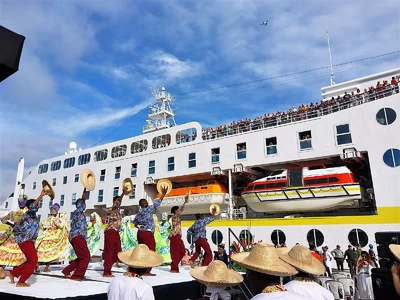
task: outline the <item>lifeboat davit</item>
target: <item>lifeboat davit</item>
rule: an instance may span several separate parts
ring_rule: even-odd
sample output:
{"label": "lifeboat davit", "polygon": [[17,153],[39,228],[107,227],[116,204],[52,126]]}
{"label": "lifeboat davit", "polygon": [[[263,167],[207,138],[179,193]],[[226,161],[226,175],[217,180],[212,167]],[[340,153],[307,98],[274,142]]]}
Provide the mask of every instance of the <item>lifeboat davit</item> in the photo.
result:
{"label": "lifeboat davit", "polygon": [[[216,180],[209,180],[205,185],[189,186],[177,188],[173,188],[169,194],[164,197],[161,205],[157,209],[157,211],[170,213],[171,208],[174,206],[181,206],[184,202],[184,198],[190,189],[191,190],[191,194],[188,205],[186,203],[183,214],[210,213],[210,208],[211,204],[218,203],[222,210],[227,210],[229,205],[229,194],[227,188],[220,182]],[[161,194],[157,194],[156,198],[160,198]]]}
{"label": "lifeboat davit", "polygon": [[283,169],[274,171],[268,176],[250,183],[242,193],[242,197],[253,210],[257,212],[277,213],[294,212],[307,212],[336,209],[346,207],[353,207],[357,206],[361,197],[360,186],[358,182],[355,182],[353,175],[347,167],[343,166],[339,167],[327,168],[323,165],[316,165],[304,167]]}

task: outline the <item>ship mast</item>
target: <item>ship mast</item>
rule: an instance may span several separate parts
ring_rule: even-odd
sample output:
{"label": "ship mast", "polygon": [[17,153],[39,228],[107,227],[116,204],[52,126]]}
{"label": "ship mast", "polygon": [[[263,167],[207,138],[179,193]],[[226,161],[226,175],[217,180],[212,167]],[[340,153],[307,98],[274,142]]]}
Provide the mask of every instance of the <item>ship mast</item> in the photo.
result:
{"label": "ship mast", "polygon": [[327,33],[328,50],[329,54],[330,64],[330,73],[331,71],[330,80],[330,84],[331,86],[335,85],[334,78],[333,70],[332,59],[330,45],[329,34],[327,30],[326,34]]}
{"label": "ship mast", "polygon": [[143,128],[143,133],[151,132],[154,131],[168,128],[176,125],[174,118],[175,113],[171,105],[175,99],[171,94],[166,92],[164,87],[160,90],[152,87],[152,94],[156,97],[156,102],[149,105],[149,112],[148,114],[149,120],[145,121],[148,123]]}

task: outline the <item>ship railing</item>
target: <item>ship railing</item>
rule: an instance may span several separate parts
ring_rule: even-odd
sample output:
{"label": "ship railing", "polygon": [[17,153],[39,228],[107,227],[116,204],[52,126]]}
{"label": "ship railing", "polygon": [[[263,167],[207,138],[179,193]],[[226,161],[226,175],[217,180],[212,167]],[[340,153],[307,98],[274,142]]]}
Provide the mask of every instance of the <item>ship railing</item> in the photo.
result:
{"label": "ship railing", "polygon": [[235,124],[230,125],[220,126],[215,129],[203,130],[202,135],[203,140],[214,139],[238,134],[262,129],[275,127],[281,125],[293,123],[320,117],[340,111],[394,95],[399,93],[399,84],[391,84],[380,89],[376,89],[366,93],[361,93],[353,95],[349,95],[339,100],[335,99],[332,104],[332,100],[324,100],[319,106],[297,111],[290,111],[286,113],[283,113],[278,116],[266,116],[262,118],[257,118],[253,120],[243,120],[239,121]]}
{"label": "ship railing", "polygon": [[162,121],[156,120],[157,121],[152,121],[148,122],[148,124],[143,126],[142,130],[144,131],[142,132],[147,132],[154,131],[158,129],[163,129],[171,127],[175,124],[169,120],[166,120],[166,125],[164,125],[163,126]]}

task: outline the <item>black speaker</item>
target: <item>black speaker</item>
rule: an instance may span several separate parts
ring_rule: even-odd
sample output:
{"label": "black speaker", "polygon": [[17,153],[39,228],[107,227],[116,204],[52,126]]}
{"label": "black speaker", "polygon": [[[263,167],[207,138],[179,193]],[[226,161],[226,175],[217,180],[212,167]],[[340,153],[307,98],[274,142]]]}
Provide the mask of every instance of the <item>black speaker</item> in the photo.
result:
{"label": "black speaker", "polygon": [[386,270],[383,270],[379,268],[375,268],[377,269],[372,269],[372,282],[374,295],[374,299],[377,300],[393,300],[400,299],[395,289],[393,282],[392,274]]}
{"label": "black speaker", "polygon": [[385,245],[394,244],[400,244],[400,233],[399,231],[395,232],[394,231],[392,232],[376,232],[375,235],[375,239],[377,244],[387,244]]}
{"label": "black speaker", "polygon": [[18,71],[20,59],[24,42],[25,41],[25,37],[7,29],[6,27],[0,26],[0,82],[13,74]]}

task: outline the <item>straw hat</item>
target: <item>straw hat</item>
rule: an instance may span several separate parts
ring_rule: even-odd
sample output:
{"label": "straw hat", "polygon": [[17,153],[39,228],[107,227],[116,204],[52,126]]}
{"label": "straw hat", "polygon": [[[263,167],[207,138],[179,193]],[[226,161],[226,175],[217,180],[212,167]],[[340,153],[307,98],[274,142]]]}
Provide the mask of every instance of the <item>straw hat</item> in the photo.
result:
{"label": "straw hat", "polygon": [[274,276],[290,276],[298,273],[298,271],[294,268],[279,258],[278,251],[271,245],[263,243],[257,243],[250,252],[242,252],[232,255],[231,259],[240,265],[247,269],[262,273],[268,274]]}
{"label": "straw hat", "polygon": [[123,190],[126,186],[127,189],[125,193],[126,196],[130,196],[133,192],[133,184],[131,179],[130,178],[127,178],[123,181],[122,186]]}
{"label": "straw hat", "polygon": [[279,247],[281,248],[276,248],[277,251],[279,256],[284,255],[282,254],[287,254],[290,250],[290,248],[286,247]]}
{"label": "straw hat", "polygon": [[216,208],[216,212],[215,215],[219,215],[221,211],[221,209],[219,205],[220,204],[214,203],[210,206],[210,213],[212,214],[213,209],[214,207]]}
{"label": "straw hat", "polygon": [[240,274],[233,270],[228,269],[225,263],[219,260],[213,260],[208,266],[195,268],[190,271],[190,275],[198,281],[206,285],[222,287],[228,287],[237,285],[241,283],[244,279]]}
{"label": "straw hat", "polygon": [[309,249],[301,245],[296,245],[286,254],[281,254],[280,258],[297,269],[311,275],[320,275],[325,273],[326,271],[325,267],[322,262],[321,262],[315,257],[311,253]]}
{"label": "straw hat", "polygon": [[144,244],[139,244],[132,250],[124,251],[118,253],[118,257],[120,261],[129,266],[136,268],[149,268],[158,266],[163,263],[163,257],[153,251],[149,250],[148,246]]}
{"label": "straw hat", "polygon": [[54,199],[55,195],[54,190],[47,180],[43,180],[42,183],[42,187],[44,190],[46,194],[47,195],[52,199]]}
{"label": "straw hat", "polygon": [[390,250],[397,259],[398,260],[400,261],[400,245],[392,244],[390,244],[389,247]]}
{"label": "straw hat", "polygon": [[162,188],[168,187],[167,188],[167,193],[165,194],[169,194],[171,192],[172,188],[172,184],[170,180],[166,179],[159,179],[157,183],[157,190],[161,195],[162,193]]}
{"label": "straw hat", "polygon": [[82,171],[80,176],[82,185],[89,191],[93,191],[95,188],[96,181],[95,178],[95,174],[90,170],[86,169]]}

